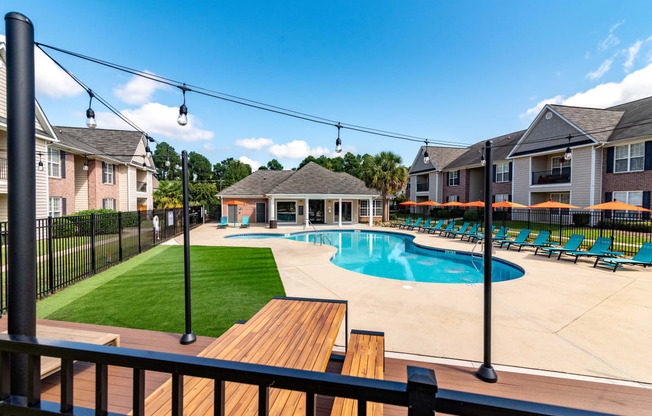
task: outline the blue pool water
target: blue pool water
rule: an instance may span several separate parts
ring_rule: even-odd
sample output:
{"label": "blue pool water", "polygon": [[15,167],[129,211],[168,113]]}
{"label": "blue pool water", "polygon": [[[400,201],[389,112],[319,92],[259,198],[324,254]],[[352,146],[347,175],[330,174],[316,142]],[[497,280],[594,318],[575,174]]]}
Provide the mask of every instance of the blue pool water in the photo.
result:
{"label": "blue pool water", "polygon": [[[483,263],[481,255],[477,253],[472,257],[470,253],[428,248],[414,244],[412,236],[397,233],[357,230],[303,232],[288,234],[249,234],[232,236],[227,238],[246,239],[279,238],[313,243],[318,234],[326,236],[325,244],[330,244],[338,248],[338,253],[330,260],[336,265],[346,269],[368,275],[407,281],[444,283],[481,283],[483,279]],[[492,281],[497,282],[520,278],[524,273],[523,269],[509,262],[494,259],[493,266]]]}

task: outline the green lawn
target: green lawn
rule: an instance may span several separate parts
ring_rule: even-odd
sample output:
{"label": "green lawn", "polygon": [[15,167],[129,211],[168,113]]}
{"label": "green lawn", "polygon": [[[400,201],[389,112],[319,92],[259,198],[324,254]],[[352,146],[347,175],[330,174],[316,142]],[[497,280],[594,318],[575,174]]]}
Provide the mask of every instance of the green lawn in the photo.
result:
{"label": "green lawn", "polygon": [[[37,303],[38,318],[180,333],[184,332],[184,301],[183,246],[159,246],[45,299]],[[258,248],[192,246],[191,253],[193,331],[198,335],[217,337],[237,321],[249,319],[274,296],[284,295],[284,289],[271,250]]]}

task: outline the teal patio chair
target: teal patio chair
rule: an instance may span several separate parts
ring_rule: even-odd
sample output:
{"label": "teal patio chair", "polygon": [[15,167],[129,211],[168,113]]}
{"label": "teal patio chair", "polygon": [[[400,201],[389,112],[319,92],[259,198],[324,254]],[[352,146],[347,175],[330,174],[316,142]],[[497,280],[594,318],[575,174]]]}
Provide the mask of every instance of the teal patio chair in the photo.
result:
{"label": "teal patio chair", "polygon": [[398,222],[392,222],[390,225],[390,227],[395,228],[397,228],[403,225],[407,225],[411,223],[412,217],[408,217],[405,221],[404,223]]}
{"label": "teal patio chair", "polygon": [[[510,228],[506,226],[500,228],[497,233],[493,238],[494,241],[504,239],[509,229]],[[482,236],[473,237],[474,240],[479,240],[481,241],[485,239],[484,233]],[[493,229],[492,232],[493,234]]]}
{"label": "teal patio chair", "polygon": [[[652,266],[652,243],[646,241],[639,249],[632,259],[620,258],[599,258],[603,262],[599,264],[605,265],[614,266],[613,271],[614,273],[619,266],[628,265],[642,265],[644,268],[648,266]],[[596,261],[595,267],[598,262]]]}
{"label": "teal patio chair", "polygon": [[460,236],[462,241],[463,240],[465,236],[477,234],[480,224],[476,223],[467,231],[463,232],[453,232],[453,238]]}
{"label": "teal patio chair", "polygon": [[508,251],[511,245],[511,244],[516,242],[521,243],[525,242],[531,233],[531,229],[521,229],[518,235],[514,238],[506,236],[506,237],[502,239],[494,240],[495,244],[500,244],[500,248],[502,248],[504,244],[507,244]]}
{"label": "teal patio chair", "polygon": [[424,227],[421,228],[420,231],[424,231],[424,232],[428,231],[428,232],[440,230],[444,222],[444,220],[439,220],[434,226]]}
{"label": "teal patio chair", "polygon": [[249,228],[250,224],[249,223],[249,218],[248,216],[244,216],[242,217],[242,221],[240,227],[241,228]]}
{"label": "teal patio chair", "polygon": [[550,232],[546,231],[540,231],[534,241],[530,243],[526,242],[519,242],[521,243],[513,242],[512,244],[519,247],[519,253],[523,247],[536,247],[535,254],[536,254],[539,248],[542,247],[548,246],[553,243],[548,241],[550,236]]}
{"label": "teal patio chair", "polygon": [[553,253],[558,253],[558,260],[560,259],[563,252],[577,251],[586,236],[578,234],[573,234],[567,241],[563,247],[542,247],[541,251],[548,254],[549,259]]}
{"label": "teal patio chair", "polygon": [[457,230],[453,229],[446,231],[445,236],[448,237],[452,236],[454,238],[456,235],[465,233],[471,224],[467,222],[464,222],[461,227]]}
{"label": "teal patio chair", "polygon": [[228,227],[228,219],[226,216],[222,216],[221,219],[220,223],[218,225],[218,229],[224,229]]}
{"label": "teal patio chair", "polygon": [[431,219],[427,219],[424,224],[415,226],[414,228],[417,228],[417,231],[419,231],[424,228],[430,226],[432,220]]}
{"label": "teal patio chair", "polygon": [[422,219],[421,218],[417,218],[414,222],[415,223],[409,223],[401,224],[399,225],[399,229],[404,228],[406,228],[414,225],[420,223]]}
{"label": "teal patio chair", "polygon": [[450,220],[447,225],[447,227],[443,229],[436,230],[434,231],[439,231],[439,236],[443,235],[443,233],[446,233],[452,230],[455,224],[455,222],[454,220]]}
{"label": "teal patio chair", "polygon": [[587,251],[570,251],[559,253],[564,254],[571,256],[575,256],[574,263],[576,263],[579,257],[597,257],[598,259],[602,256],[607,255],[615,255],[619,254],[621,255],[624,253],[613,253],[609,252],[612,242],[611,238],[605,237],[599,237],[594,243],[592,247]]}
{"label": "teal patio chair", "polygon": [[420,225],[422,221],[422,218],[418,218],[416,222],[413,224],[405,226],[404,229],[412,230]]}
{"label": "teal patio chair", "polygon": [[[473,241],[478,240],[484,238],[484,232],[480,232],[476,230],[476,232],[474,233],[468,233],[464,236],[462,236],[461,240],[463,240],[465,236],[467,237],[467,241],[471,242],[473,239]],[[496,225],[493,225],[491,230],[492,234],[495,229]]]}

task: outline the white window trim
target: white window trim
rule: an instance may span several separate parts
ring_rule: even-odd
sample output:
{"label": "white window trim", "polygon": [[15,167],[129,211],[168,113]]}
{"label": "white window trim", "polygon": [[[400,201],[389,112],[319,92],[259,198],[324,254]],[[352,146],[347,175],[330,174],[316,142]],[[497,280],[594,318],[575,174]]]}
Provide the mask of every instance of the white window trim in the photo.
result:
{"label": "white window trim", "polygon": [[[459,176],[460,171],[458,170],[454,171],[450,171],[448,175],[448,186],[450,187],[455,186],[459,186],[460,179]],[[451,182],[455,182],[456,179],[458,183],[454,184],[455,183],[452,184]],[[453,178],[453,173],[455,174]]]}
{"label": "white window trim", "polygon": [[449,195],[446,202],[451,202],[456,201],[454,202],[459,202],[459,195]]}
{"label": "white window trim", "polygon": [[[645,165],[645,145],[642,141],[641,143],[635,143],[619,146],[614,146],[614,150],[613,173],[623,173],[640,172],[644,171]],[[643,158],[643,169],[631,170],[632,149],[632,145],[643,145],[643,152],[642,156],[637,156],[637,158]],[[622,171],[617,170],[617,160],[627,160],[627,169]],[[627,148],[627,158],[617,158],[617,148],[624,148]]]}
{"label": "white window trim", "polygon": [[[112,185],[114,184],[113,175],[113,169],[114,164],[108,162],[104,162],[103,166],[106,171],[103,171],[102,180],[102,184]],[[107,181],[103,181],[106,176]]]}
{"label": "white window trim", "polygon": [[[275,200],[274,202],[275,216],[279,224],[298,224],[298,216],[299,218],[298,206],[297,201],[293,200]],[[295,207],[295,222],[291,222],[279,221],[278,218],[278,203],[281,202],[289,202],[294,203]],[[306,214],[306,209],[304,206],[304,217]]]}
{"label": "white window trim", "polygon": [[[368,218],[369,216],[368,200],[360,200],[360,218]],[[382,200],[374,200],[373,203],[374,217],[382,217]],[[366,215],[365,213],[366,210]]]}
{"label": "white window trim", "polygon": [[[53,178],[61,178],[61,154],[59,149],[48,148],[47,155],[47,169],[48,177]],[[57,174],[55,175],[52,174],[52,168],[55,164],[57,167]],[[51,160],[51,157],[56,153],[56,161]]]}
{"label": "white window trim", "polygon": [[[49,197],[48,204],[48,215],[54,218],[58,218],[62,216],[63,212],[62,211],[62,198],[60,197]],[[54,209],[53,205],[54,201],[58,203],[58,210]],[[58,211],[58,216],[57,214]]]}
{"label": "white window trim", "polygon": [[495,202],[498,202],[509,201],[509,194],[496,194],[494,195],[495,199]]}
{"label": "white window trim", "polygon": [[[645,191],[613,191],[612,194],[612,201],[616,201],[615,200],[633,205],[640,206],[638,207],[643,207],[643,192]],[[632,194],[640,194],[641,198],[641,204],[632,204],[629,202],[631,193]],[[617,198],[616,198],[615,194],[624,194],[626,195],[625,200]]]}
{"label": "white window trim", "polygon": [[[103,197],[102,202],[103,209],[110,209],[115,210],[116,204],[116,199],[114,198],[104,198]],[[107,208],[106,205],[106,201],[111,201],[112,208]]]}
{"label": "white window trim", "polygon": [[[509,162],[504,162],[506,163],[499,163],[495,165],[496,167],[496,183],[504,183],[509,182],[509,175],[510,171],[509,166]],[[501,180],[499,180],[499,179],[499,174],[501,178]],[[498,168],[501,167],[501,169]]]}

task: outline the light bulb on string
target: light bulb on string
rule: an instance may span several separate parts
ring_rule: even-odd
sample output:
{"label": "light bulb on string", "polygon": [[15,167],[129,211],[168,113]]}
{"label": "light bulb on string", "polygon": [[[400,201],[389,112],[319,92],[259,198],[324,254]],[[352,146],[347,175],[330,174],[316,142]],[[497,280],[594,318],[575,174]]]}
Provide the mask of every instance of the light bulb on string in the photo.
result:
{"label": "light bulb on string", "polygon": [[166,167],[170,167],[170,165],[171,165],[169,156],[166,157],[165,165]]}
{"label": "light bulb on string", "polygon": [[424,153],[424,157],[423,161],[425,165],[426,164],[430,163],[430,159],[428,151],[428,140],[425,141],[426,148]]}
{"label": "light bulb on string", "polygon": [[341,141],[340,136],[340,132],[341,126],[339,122],[337,125],[337,129],[338,135],[336,141],[336,153],[341,153],[342,151]]}
{"label": "light bulb on string", "polygon": [[90,168],[89,167],[88,161],[86,158],[83,164],[83,170],[86,171]]}
{"label": "light bulb on string", "polygon": [[87,121],[86,122],[87,127],[93,129],[97,127],[97,123],[95,119],[95,114],[92,108],[92,104],[93,94],[91,90],[89,90],[88,93],[90,97],[89,103],[89,107],[86,112]]}
{"label": "light bulb on string", "polygon": [[569,144],[564,154],[564,160],[566,160],[567,161],[572,159],[572,150],[570,146],[570,142],[572,138],[572,135],[569,135],[567,139],[568,139]]}
{"label": "light bulb on string", "polygon": [[188,115],[187,117],[188,110],[186,106],[185,95],[186,91],[190,90],[184,84],[183,87],[178,87],[182,90],[183,96],[183,104],[180,106],[179,111],[179,115],[177,119],[178,124],[182,126],[184,126],[188,124]]}

